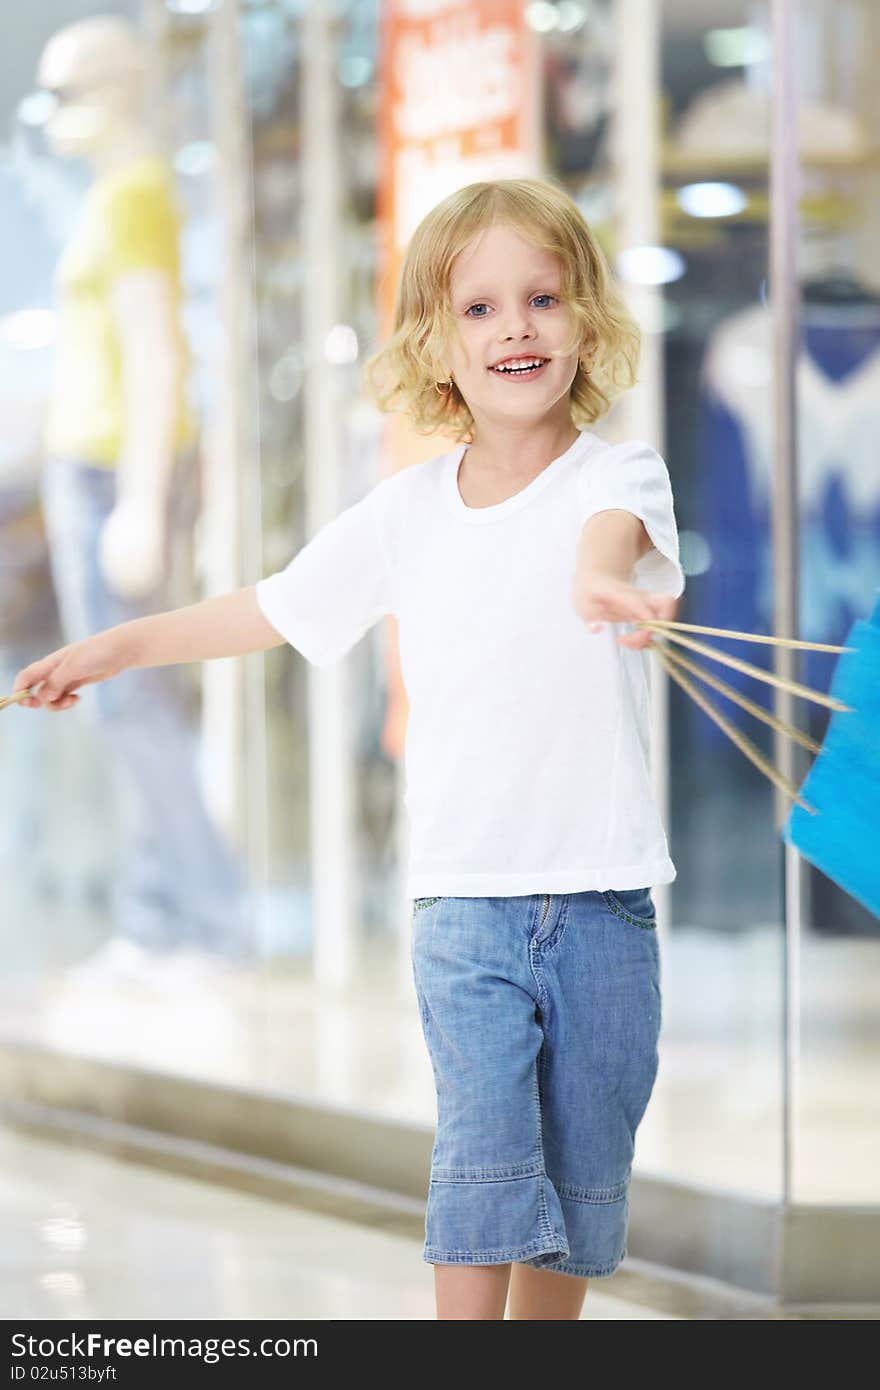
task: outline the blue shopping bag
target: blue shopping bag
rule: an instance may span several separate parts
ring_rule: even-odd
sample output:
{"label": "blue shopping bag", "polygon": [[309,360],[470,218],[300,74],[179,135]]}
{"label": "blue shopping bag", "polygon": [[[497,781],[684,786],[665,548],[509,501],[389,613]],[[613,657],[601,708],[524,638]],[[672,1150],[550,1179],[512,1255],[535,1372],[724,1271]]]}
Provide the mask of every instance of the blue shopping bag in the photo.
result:
{"label": "blue shopping bag", "polygon": [[800,790],[815,814],[794,803],[780,833],[783,839],[876,916],[880,917],[880,596],[868,621],[855,621],[843,645],[854,650],[842,652],[837,662],[829,692],[850,708],[832,712],[824,741]]}

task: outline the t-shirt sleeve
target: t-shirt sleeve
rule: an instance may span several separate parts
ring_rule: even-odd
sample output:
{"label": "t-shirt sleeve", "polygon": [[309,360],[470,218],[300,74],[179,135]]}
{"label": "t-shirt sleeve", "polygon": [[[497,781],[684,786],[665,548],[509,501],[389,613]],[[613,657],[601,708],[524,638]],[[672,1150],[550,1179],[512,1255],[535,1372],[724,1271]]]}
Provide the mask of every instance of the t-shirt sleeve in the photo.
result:
{"label": "t-shirt sleeve", "polygon": [[339,659],[384,615],[394,612],[390,567],[381,534],[375,488],[362,499],[322,526],[284,569],[258,581],[255,588],[258,605],[270,624],[313,665],[323,667]]}
{"label": "t-shirt sleeve", "polygon": [[667,467],[662,457],[645,442],[635,441],[621,446],[615,446],[587,456],[582,463],[578,480],[581,525],[594,514],[607,509],[624,509],[641,518],[653,543],[653,548],[637,560],[633,573],[633,584],[640,589],[680,596],[686,584],[680,563],[678,536],[671,483]]}
{"label": "t-shirt sleeve", "polygon": [[132,181],[122,184],[108,195],[105,202],[106,262],[111,277],[142,269],[160,269],[175,273],[178,264],[180,227],[176,209],[166,189],[151,181]]}

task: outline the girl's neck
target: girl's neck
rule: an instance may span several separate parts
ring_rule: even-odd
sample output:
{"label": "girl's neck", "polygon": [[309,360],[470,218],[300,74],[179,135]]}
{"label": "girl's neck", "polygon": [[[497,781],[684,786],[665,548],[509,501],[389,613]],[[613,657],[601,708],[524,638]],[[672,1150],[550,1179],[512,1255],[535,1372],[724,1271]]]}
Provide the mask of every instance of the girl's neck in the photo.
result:
{"label": "girl's neck", "polygon": [[470,468],[476,467],[483,471],[515,479],[534,475],[570,448],[578,439],[580,432],[570,420],[563,426],[529,427],[496,430],[494,425],[488,443],[485,430],[474,434],[473,442],[467,445],[466,452]]}

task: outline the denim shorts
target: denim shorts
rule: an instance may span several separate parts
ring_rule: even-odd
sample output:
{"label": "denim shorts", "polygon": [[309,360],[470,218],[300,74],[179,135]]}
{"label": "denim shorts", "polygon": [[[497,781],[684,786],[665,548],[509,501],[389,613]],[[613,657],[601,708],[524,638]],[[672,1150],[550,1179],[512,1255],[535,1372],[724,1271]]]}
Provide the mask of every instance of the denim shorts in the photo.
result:
{"label": "denim shorts", "polygon": [[411,955],[422,1026],[436,1083],[437,1121],[426,1210],[424,1259],[433,1263],[493,1264],[513,1261],[582,1277],[610,1276],[625,1256],[635,1132],[647,1107],[656,1078],[661,1017],[660,967],[655,908],[649,888],[501,897],[428,897],[413,900]]}

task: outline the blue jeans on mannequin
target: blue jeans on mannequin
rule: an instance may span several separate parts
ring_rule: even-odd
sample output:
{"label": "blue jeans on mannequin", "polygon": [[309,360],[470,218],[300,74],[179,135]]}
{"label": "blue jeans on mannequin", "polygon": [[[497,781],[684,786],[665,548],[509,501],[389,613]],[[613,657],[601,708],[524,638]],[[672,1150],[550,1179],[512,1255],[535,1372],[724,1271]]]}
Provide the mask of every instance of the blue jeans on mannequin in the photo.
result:
{"label": "blue jeans on mannequin", "polygon": [[[123,870],[113,888],[115,932],[154,952],[193,945],[235,958],[246,957],[245,883],[242,870],[206,811],[197,775],[197,733],[188,720],[180,666],[133,668],[107,681],[83,688],[77,712],[92,722],[133,793],[134,825]],[[116,502],[116,470],[65,457],[50,457],[41,480],[41,498],[53,579],[64,643],[78,641],[96,632],[171,608],[168,565],[163,582],[147,598],[132,600],[113,593],[106,585],[97,562],[100,530]],[[190,504],[194,462],[188,457],[178,460],[168,502],[169,557],[174,536],[193,523]]]}

